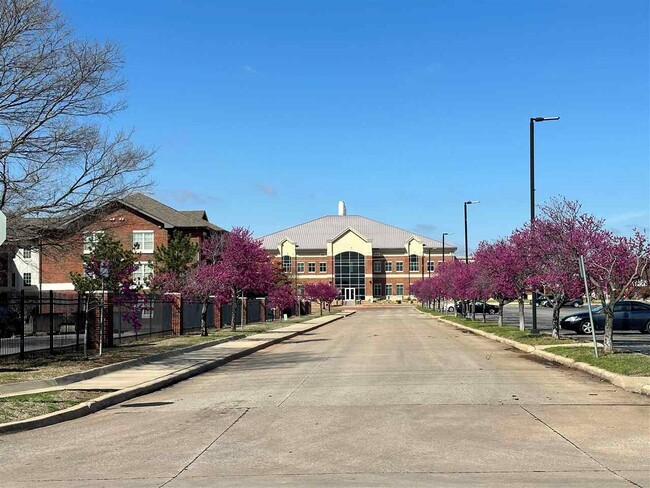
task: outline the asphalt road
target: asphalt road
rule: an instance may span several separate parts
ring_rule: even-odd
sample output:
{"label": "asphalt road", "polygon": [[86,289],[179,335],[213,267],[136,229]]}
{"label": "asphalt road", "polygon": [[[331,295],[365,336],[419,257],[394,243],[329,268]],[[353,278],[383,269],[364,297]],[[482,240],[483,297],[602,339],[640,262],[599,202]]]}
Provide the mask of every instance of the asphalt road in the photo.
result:
{"label": "asphalt road", "polygon": [[503,345],[459,330],[408,308],[365,311],[169,388],[77,420],[45,428],[0,437],[3,487],[148,487],[403,486],[463,486],[520,487],[524,486],[621,487],[650,486],[650,398],[621,390],[582,373],[537,360]]}
{"label": "asphalt road", "polygon": [[[633,352],[639,352],[645,354],[650,354],[650,334],[643,334],[637,331],[614,331],[614,344],[617,349]],[[537,317],[538,327],[541,331],[550,333],[552,329],[552,309],[544,307],[537,307]],[[518,306],[515,302],[504,306],[504,323],[511,325],[519,325]],[[576,313],[588,311],[586,304],[585,306],[576,308],[570,307],[564,307],[561,309],[560,318]],[[584,341],[592,341],[591,335],[585,335],[577,334],[570,330],[561,330],[561,335],[568,336]],[[532,307],[526,303],[525,308],[525,321],[528,328],[532,322]],[[487,320],[496,322],[499,317],[495,315],[487,315]],[[600,343],[603,339],[603,333],[597,333],[596,338]],[[476,314],[481,318],[483,314]]]}

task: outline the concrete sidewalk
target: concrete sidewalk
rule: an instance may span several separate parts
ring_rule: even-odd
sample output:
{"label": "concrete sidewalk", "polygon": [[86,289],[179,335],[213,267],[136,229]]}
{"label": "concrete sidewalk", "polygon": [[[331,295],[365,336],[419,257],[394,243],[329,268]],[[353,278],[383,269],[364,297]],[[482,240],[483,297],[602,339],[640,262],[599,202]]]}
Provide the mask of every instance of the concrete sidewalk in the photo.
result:
{"label": "concrete sidewalk", "polygon": [[138,396],[152,392],[202,373],[280,342],[310,331],[348,316],[356,312],[344,310],[336,314],[311,319],[301,323],[289,325],[237,340],[226,341],[212,346],[166,355],[148,362],[143,358],[130,367],[113,370],[107,369],[106,373],[86,379],[80,372],[79,381],[59,382],[52,380],[55,384],[24,390],[17,390],[1,396],[9,396],[60,390],[98,390],[111,392],[93,400],[79,404],[73,407],[30,419],[0,424],[0,433],[12,432],[40,427],[80,417]]}

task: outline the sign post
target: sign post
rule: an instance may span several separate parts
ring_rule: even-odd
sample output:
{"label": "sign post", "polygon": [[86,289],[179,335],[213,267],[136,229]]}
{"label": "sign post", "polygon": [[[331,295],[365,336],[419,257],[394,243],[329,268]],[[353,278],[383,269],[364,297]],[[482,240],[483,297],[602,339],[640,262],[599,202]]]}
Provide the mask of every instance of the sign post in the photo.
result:
{"label": "sign post", "polygon": [[5,214],[1,211],[0,212],[0,245],[4,243],[6,239],[6,218]]}
{"label": "sign post", "polygon": [[596,339],[595,334],[595,326],[592,313],[591,304],[591,300],[589,291],[588,286],[587,275],[585,267],[583,254],[579,256],[579,264],[580,274],[584,281],[585,290],[587,301],[590,320],[594,349],[595,353],[595,357],[598,358],[598,351]]}

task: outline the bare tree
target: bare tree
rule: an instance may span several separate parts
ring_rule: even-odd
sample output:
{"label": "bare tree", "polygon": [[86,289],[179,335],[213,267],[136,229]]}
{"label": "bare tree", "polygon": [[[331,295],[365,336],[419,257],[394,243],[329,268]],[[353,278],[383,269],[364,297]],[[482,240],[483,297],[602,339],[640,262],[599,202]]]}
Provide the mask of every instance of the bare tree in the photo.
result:
{"label": "bare tree", "polygon": [[119,75],[122,59],[119,49],[111,43],[96,43],[76,38],[59,14],[47,0],[0,0],[0,208],[8,217],[8,242],[24,239],[47,239],[50,232],[60,228],[60,220],[86,212],[147,185],[145,177],[152,163],[152,152],[134,145],[129,131],[111,134],[104,125],[110,116],[125,108],[125,102],[119,96],[126,83]]}

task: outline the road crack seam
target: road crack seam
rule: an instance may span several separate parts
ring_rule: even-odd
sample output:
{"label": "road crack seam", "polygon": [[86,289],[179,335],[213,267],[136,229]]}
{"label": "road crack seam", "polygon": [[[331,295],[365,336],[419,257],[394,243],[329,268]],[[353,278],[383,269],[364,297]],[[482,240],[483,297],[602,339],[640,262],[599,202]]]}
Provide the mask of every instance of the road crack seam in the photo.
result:
{"label": "road crack seam", "polygon": [[581,448],[575,443],[545,422],[523,406],[519,404],[520,408],[521,408],[536,420],[541,423],[550,430],[570,444],[583,454],[615,476],[637,487],[642,488],[642,486],[638,484],[633,481],[628,479],[611,469]]}
{"label": "road crack seam", "polygon": [[345,343],[343,340],[329,355],[325,358],[310,372],[309,372],[296,388],[293,390],[278,404],[277,408],[280,408],[297,390],[301,388],[304,383],[329,359],[342,348]]}
{"label": "road crack seam", "polygon": [[185,471],[200,457],[209,449],[223,436],[237,423],[250,411],[250,407],[247,407],[244,412],[240,415],[220,434],[207,446],[197,455],[184,467],[175,475],[164,483],[158,487],[162,488],[168,484],[173,481]]}

